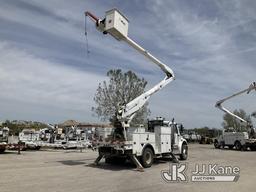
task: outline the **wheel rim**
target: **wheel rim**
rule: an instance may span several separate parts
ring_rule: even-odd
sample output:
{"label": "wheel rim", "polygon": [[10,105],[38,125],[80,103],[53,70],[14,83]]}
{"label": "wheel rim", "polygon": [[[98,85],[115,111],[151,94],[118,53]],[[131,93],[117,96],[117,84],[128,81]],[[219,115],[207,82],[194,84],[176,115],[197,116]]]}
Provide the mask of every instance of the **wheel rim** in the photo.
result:
{"label": "wheel rim", "polygon": [[148,164],[150,164],[152,160],[152,156],[150,152],[147,152],[145,155],[145,160],[146,158],[145,162]]}
{"label": "wheel rim", "polygon": [[186,155],[187,155],[187,146],[184,146],[183,149],[183,154]]}
{"label": "wheel rim", "polygon": [[241,147],[239,142],[237,142],[236,145],[236,149],[239,150],[240,150]]}

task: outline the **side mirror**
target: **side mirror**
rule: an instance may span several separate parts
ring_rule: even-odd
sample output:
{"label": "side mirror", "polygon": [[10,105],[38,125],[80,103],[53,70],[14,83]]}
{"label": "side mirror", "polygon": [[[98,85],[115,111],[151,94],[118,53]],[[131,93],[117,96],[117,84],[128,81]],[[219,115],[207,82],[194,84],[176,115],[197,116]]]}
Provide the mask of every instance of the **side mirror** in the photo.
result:
{"label": "side mirror", "polygon": [[180,128],[180,132],[183,133],[184,131],[184,127],[181,123]]}

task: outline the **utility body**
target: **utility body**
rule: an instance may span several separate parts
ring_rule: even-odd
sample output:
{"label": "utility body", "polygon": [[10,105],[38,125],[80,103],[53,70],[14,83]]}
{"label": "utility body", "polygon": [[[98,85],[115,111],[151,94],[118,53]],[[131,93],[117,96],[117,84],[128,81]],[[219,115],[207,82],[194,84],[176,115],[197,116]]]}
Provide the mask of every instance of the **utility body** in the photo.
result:
{"label": "utility body", "polygon": [[164,120],[155,120],[160,122],[150,129],[146,131],[144,127],[130,127],[130,123],[138,111],[142,108],[152,95],[160,90],[175,79],[172,69],[163,63],[131,39],[128,36],[128,29],[129,21],[125,16],[116,9],[111,9],[113,10],[107,11],[104,19],[100,19],[89,12],[85,12],[85,15],[90,17],[95,23],[98,30],[104,34],[109,34],[119,41],[124,41],[159,67],[166,75],[163,80],[147,91],[137,97],[131,101],[120,106],[117,112],[117,121],[114,126],[114,132],[110,141],[101,143],[98,148],[99,152],[99,156],[94,163],[98,164],[102,157],[105,157],[106,161],[110,160],[116,157],[120,159],[128,157],[136,164],[138,169],[142,170],[145,167],[151,167],[154,157],[169,155],[170,156],[177,160],[174,155],[179,155],[184,161],[187,157],[188,148],[186,140],[181,135],[179,130],[174,122],[164,122]]}
{"label": "utility body", "polygon": [[137,168],[141,169],[143,165],[146,168],[151,166],[153,162],[154,158],[167,157],[177,159],[174,155],[178,155],[181,160],[186,160],[188,154],[187,141],[182,137],[181,132],[181,128],[174,122],[165,121],[161,118],[157,118],[148,122],[148,127],[147,131],[144,127],[130,127],[127,131],[127,140],[122,140],[114,137],[120,133],[115,133],[116,129],[114,130],[113,137],[110,142],[102,142],[98,148],[99,152],[99,157],[105,157],[106,161],[111,163],[111,159],[112,160],[124,161],[129,158],[138,166]]}

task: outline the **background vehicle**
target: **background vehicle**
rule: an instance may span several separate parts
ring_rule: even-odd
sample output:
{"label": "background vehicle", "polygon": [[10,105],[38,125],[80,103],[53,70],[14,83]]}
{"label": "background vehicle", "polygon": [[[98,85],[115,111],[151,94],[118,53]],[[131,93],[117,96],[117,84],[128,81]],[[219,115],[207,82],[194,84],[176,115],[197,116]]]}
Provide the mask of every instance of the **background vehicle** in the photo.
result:
{"label": "background vehicle", "polygon": [[252,90],[256,90],[256,84],[254,81],[248,88],[232,95],[217,102],[215,106],[226,113],[227,113],[237,119],[241,123],[245,124],[247,128],[247,132],[237,132],[232,128],[225,130],[223,130],[222,135],[215,139],[214,142],[214,146],[217,148],[223,148],[227,145],[231,150],[234,146],[236,150],[240,150],[242,149],[246,150],[248,147],[255,152],[256,148],[256,130],[251,124],[251,123],[236,115],[224,107],[222,105],[223,102],[239,95],[245,93],[249,94]]}
{"label": "background vehicle", "polygon": [[208,136],[203,136],[205,135],[201,136],[199,143],[202,144],[212,144],[213,143],[213,139]]}
{"label": "background vehicle", "polygon": [[6,149],[8,143],[9,129],[10,128],[4,127],[2,128],[0,128],[0,153],[3,153]]}
{"label": "background vehicle", "polygon": [[40,132],[38,131],[33,130],[35,129],[23,129],[19,134],[19,141],[25,146],[24,149],[34,149],[39,150],[40,148],[40,146],[38,142],[40,139]]}

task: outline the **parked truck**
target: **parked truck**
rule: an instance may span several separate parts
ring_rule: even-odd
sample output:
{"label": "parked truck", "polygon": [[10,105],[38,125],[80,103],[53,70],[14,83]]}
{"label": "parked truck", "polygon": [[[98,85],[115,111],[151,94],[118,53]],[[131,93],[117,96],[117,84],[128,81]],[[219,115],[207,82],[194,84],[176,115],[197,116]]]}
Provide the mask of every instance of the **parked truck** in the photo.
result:
{"label": "parked truck", "polygon": [[230,115],[237,120],[242,124],[246,125],[247,131],[245,132],[238,132],[232,128],[231,128],[224,130],[220,136],[214,140],[214,144],[215,148],[223,148],[227,146],[231,149],[235,148],[237,150],[245,150],[249,148],[253,151],[255,151],[256,149],[256,130],[251,123],[242,118],[228,110],[228,109],[222,106],[222,103],[228,100],[241,94],[245,93],[249,94],[252,90],[256,90],[256,84],[254,81],[248,88],[232,95],[217,102],[215,106],[226,113]]}
{"label": "parked truck", "polygon": [[3,153],[6,149],[8,145],[9,127],[8,129],[8,127],[2,127],[4,128],[0,128],[0,153]]}
{"label": "parked truck", "polygon": [[103,157],[104,157],[106,161],[116,158],[123,159],[130,158],[136,165],[138,170],[143,170],[143,167],[149,167],[152,165],[154,158],[166,156],[170,156],[177,161],[175,155],[178,155],[183,160],[187,159],[188,149],[186,140],[181,135],[177,125],[173,122],[167,122],[158,119],[152,122],[157,122],[151,129],[147,131],[142,127],[130,127],[130,123],[136,114],[144,105],[152,95],[160,90],[175,79],[172,69],[163,63],[131,39],[128,36],[128,27],[129,23],[126,17],[116,9],[111,10],[106,12],[106,15],[104,19],[100,19],[91,13],[85,11],[85,15],[91,18],[95,23],[98,30],[104,34],[109,34],[119,41],[123,41],[129,44],[133,48],[146,57],[160,68],[166,75],[162,81],[161,81],[152,88],[142,94],[131,101],[120,106],[116,113],[117,114],[117,118],[114,124],[114,129],[112,139],[107,142],[100,143],[98,150],[99,154],[98,158],[95,161],[96,166]]}
{"label": "parked truck", "polygon": [[24,147],[23,150],[30,149],[34,149],[39,150],[40,148],[39,142],[40,140],[40,131],[37,131],[33,129],[23,129],[19,134],[19,139],[20,145],[21,143]]}

